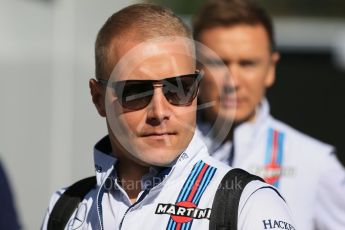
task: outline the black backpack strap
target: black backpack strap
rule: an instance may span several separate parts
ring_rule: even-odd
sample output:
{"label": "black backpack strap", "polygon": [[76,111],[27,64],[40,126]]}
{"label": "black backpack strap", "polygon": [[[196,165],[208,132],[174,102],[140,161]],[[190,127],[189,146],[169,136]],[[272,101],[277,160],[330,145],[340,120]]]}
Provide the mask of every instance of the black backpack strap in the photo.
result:
{"label": "black backpack strap", "polygon": [[67,189],[61,196],[58,200],[54,206],[52,211],[49,217],[47,228],[49,230],[63,230],[65,227],[71,216],[80,203],[84,198],[89,191],[96,186],[96,176],[85,178],[75,183],[69,187]]}
{"label": "black backpack strap", "polygon": [[263,179],[257,176],[251,174],[241,169],[236,168],[229,171],[223,178],[217,191],[213,202],[211,215],[210,218],[209,230],[237,230],[238,210],[240,198],[243,191],[246,185],[250,182],[254,180],[264,181]]}

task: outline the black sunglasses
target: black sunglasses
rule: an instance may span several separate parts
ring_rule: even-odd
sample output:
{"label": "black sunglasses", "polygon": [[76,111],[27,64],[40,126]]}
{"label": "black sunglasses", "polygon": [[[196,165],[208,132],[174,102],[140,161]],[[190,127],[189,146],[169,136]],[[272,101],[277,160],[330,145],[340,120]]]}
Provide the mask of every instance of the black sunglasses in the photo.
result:
{"label": "black sunglasses", "polygon": [[118,81],[109,83],[107,80],[99,79],[98,82],[103,86],[111,86],[122,107],[131,110],[139,110],[145,108],[149,104],[152,99],[154,91],[154,85],[161,85],[164,95],[168,102],[173,105],[178,106],[187,106],[191,104],[197,95],[199,84],[203,76],[203,71],[197,71],[193,74],[190,74],[167,78],[159,80],[132,80]]}

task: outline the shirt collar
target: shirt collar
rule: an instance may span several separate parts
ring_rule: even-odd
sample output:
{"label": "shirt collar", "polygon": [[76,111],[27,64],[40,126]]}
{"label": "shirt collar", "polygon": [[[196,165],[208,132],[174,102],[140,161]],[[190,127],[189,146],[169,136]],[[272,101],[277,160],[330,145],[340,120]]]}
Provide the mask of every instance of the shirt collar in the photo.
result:
{"label": "shirt collar", "polygon": [[[176,160],[166,167],[162,167],[154,166],[150,168],[149,173],[142,177],[142,188],[145,189],[156,185],[164,179],[172,170],[172,168],[178,168],[178,171],[182,170],[188,163],[194,159],[197,154],[203,153],[207,156],[207,149],[205,145],[197,132],[195,132],[191,141],[185,150],[181,152],[181,153]],[[117,177],[116,176],[116,170],[114,170],[117,161],[116,157],[112,154],[112,150],[110,140],[108,135],[103,138],[95,145],[94,150],[94,160],[96,173],[97,183],[98,186],[101,186],[110,175]]]}
{"label": "shirt collar", "polygon": [[266,98],[264,98],[257,107],[256,109],[255,116],[254,120],[252,121],[245,122],[239,125],[235,130],[235,139],[239,134],[241,138],[248,139],[248,141],[252,141],[253,135],[257,135],[257,133],[262,129],[260,129],[267,120],[269,116],[270,108],[269,109],[269,104]]}
{"label": "shirt collar", "polygon": [[[234,134],[236,144],[238,141],[243,142],[249,142],[252,140],[253,136],[257,134],[260,129],[259,129],[267,120],[269,116],[270,109],[269,104],[265,97],[256,108],[255,117],[253,121],[248,122],[244,122],[236,127]],[[209,133],[212,128],[210,123],[206,122],[202,120],[199,114],[198,127],[198,132],[204,136],[204,140],[206,144],[210,150],[210,152],[215,152],[218,148],[224,144],[222,140],[218,140],[214,139],[212,135]]]}
{"label": "shirt collar", "polygon": [[103,138],[98,142],[96,144],[94,148],[94,159],[97,182],[97,186],[101,186],[109,176],[113,170],[117,160],[111,153],[111,146],[109,136],[106,136]]}

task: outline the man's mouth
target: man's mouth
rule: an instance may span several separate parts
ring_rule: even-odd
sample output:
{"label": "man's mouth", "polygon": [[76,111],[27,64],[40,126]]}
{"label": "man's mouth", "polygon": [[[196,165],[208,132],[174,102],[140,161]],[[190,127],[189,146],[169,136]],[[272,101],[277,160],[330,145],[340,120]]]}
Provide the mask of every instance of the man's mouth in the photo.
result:
{"label": "man's mouth", "polygon": [[164,138],[176,135],[178,134],[175,132],[147,132],[142,134],[141,133],[141,137],[147,138],[151,138],[158,139]]}
{"label": "man's mouth", "polygon": [[221,98],[220,103],[221,101],[221,106],[227,108],[231,109],[234,108],[238,107],[242,102],[243,100],[237,97],[232,96],[234,95],[229,96],[231,95],[223,95]]}

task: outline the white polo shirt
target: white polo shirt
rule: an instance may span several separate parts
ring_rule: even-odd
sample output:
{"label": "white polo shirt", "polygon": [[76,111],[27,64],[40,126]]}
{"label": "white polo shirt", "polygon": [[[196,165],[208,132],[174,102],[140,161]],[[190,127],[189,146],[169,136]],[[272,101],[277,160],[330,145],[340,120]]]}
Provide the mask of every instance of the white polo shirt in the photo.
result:
{"label": "white polo shirt", "polygon": [[[223,177],[231,168],[209,156],[207,149],[200,137],[196,134],[187,148],[179,157],[172,167],[162,168],[151,168],[149,174],[145,175],[139,183],[142,189],[135,204],[131,204],[130,200],[123,188],[119,185],[114,168],[117,160],[109,154],[110,144],[108,137],[104,138],[95,146],[94,155],[97,180],[97,187],[89,192],[69,220],[66,229],[121,229],[125,230],[142,229],[208,229],[213,200],[217,189]],[[257,181],[252,181],[245,188],[240,199],[238,214],[238,229],[246,230],[273,229],[295,229],[289,210],[285,202],[273,189],[267,188],[267,184]],[[54,205],[64,190],[60,190],[52,196],[47,213],[41,229],[46,229],[48,219]]]}
{"label": "white polo shirt", "polygon": [[336,230],[345,229],[345,170],[336,157],[334,148],[317,140],[303,134],[270,116],[268,102],[264,99],[259,108],[257,109],[255,121],[243,123],[237,127],[234,132],[234,143],[229,141],[221,145],[210,137],[207,133],[209,125],[205,124],[199,124],[199,128],[204,135],[205,142],[209,148],[209,150],[213,157],[229,165],[229,153],[233,152],[232,166],[244,169],[265,179],[266,182],[272,184],[280,190],[286,199],[292,211],[296,225],[298,229],[308,230],[319,229]]}

